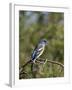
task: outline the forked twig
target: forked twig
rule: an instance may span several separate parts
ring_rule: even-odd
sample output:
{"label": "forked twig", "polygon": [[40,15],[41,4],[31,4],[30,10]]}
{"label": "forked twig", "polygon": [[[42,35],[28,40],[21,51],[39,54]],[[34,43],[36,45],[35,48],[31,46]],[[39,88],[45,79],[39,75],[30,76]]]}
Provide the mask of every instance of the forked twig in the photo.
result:
{"label": "forked twig", "polygon": [[[35,63],[45,64],[47,62],[54,64],[60,65],[63,69],[64,67],[64,65],[63,64],[59,62],[46,59],[40,58],[38,58],[38,61],[37,59]],[[32,66],[35,64],[31,61],[33,60],[29,60],[28,62],[21,66],[21,69],[20,67],[19,72],[20,76],[24,70],[24,69],[28,64],[32,64],[31,65],[31,70],[34,70],[32,69],[33,67]]]}

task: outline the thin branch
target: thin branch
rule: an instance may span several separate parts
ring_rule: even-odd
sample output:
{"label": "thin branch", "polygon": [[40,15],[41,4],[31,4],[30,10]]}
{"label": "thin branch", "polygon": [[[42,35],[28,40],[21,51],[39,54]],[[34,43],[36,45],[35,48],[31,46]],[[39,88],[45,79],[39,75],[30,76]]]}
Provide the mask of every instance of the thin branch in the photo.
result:
{"label": "thin branch", "polygon": [[29,61],[25,63],[22,67],[24,68],[26,66],[30,63],[33,63],[32,60],[29,60]]}
{"label": "thin branch", "polygon": [[[64,65],[59,62],[50,60],[45,59],[41,58],[38,58],[38,61],[37,59],[35,63],[39,63],[44,64],[47,62],[54,64],[60,65],[63,69],[64,67]],[[20,76],[24,70],[24,66],[25,67],[29,64],[31,64],[31,71],[33,71],[33,66],[34,62],[33,64],[32,60],[29,60],[28,62],[21,66],[21,68],[19,70]]]}
{"label": "thin branch", "polygon": [[20,67],[19,72],[19,73],[23,72],[24,67],[31,63],[33,63],[32,60],[29,60],[29,61],[25,63],[25,64]]}
{"label": "thin branch", "polygon": [[62,63],[55,61],[49,60],[46,59],[46,60],[44,59],[40,58],[37,60],[42,61],[43,64],[43,60],[45,62],[47,60],[47,62],[48,62],[59,65],[63,68],[64,68],[64,65]]}
{"label": "thin branch", "polygon": [[59,65],[63,68],[64,68],[64,65],[56,61],[53,61],[47,60],[48,62]]}

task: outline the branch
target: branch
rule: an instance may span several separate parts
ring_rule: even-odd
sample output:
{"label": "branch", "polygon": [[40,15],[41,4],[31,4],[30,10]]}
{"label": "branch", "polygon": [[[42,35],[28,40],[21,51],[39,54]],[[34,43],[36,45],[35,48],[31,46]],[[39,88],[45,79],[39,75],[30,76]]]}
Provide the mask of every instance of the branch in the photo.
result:
{"label": "branch", "polygon": [[55,61],[46,60],[48,61],[48,62],[59,65],[63,68],[64,68],[64,65],[59,62]]}
{"label": "branch", "polygon": [[[48,60],[47,59],[45,60],[46,59],[39,58],[38,60],[41,62],[39,63],[43,63],[43,60],[45,62],[47,60],[47,62],[48,62],[59,65],[63,68],[64,68],[64,65],[61,63],[56,61]],[[37,62],[38,62],[39,61],[37,61]]]}
{"label": "branch", "polygon": [[25,63],[22,67],[24,68],[26,66],[30,63],[32,63],[32,60],[29,60],[29,61]]}
{"label": "branch", "polygon": [[[63,69],[64,67],[64,65],[59,62],[50,60],[45,59],[41,58],[38,58],[35,63],[39,63],[44,64],[47,62],[54,64],[60,65]],[[20,67],[19,72],[20,76],[21,74],[25,74],[27,72],[22,72],[24,71],[24,67],[25,67],[29,64],[31,64],[31,70],[33,73],[33,68],[34,62],[33,64],[32,60],[29,60],[28,62],[21,66],[21,69]]]}
{"label": "branch", "polygon": [[24,67],[31,63],[33,63],[32,60],[30,60],[27,62],[19,68],[19,73],[21,73],[23,71]]}

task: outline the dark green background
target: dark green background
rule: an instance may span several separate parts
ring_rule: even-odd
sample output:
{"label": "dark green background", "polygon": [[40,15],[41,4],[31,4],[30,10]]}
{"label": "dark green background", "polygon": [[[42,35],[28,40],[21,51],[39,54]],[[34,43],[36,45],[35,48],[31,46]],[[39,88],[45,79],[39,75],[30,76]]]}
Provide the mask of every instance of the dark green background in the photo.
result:
{"label": "dark green background", "polygon": [[[19,11],[19,65],[21,66],[29,60],[30,60],[31,56],[31,54],[33,50],[37,44],[39,40],[44,38],[47,39],[49,43],[48,44],[46,47],[44,52],[42,56],[41,54],[41,58],[47,59],[60,62],[63,64],[64,62],[64,13],[50,12],[45,12],[29,11]],[[38,70],[37,71],[35,74],[35,78],[39,78],[52,77],[63,77],[64,75],[64,70],[62,70],[62,68],[58,65],[54,64],[54,65],[50,63],[46,63],[44,66],[40,64],[36,65],[35,68],[37,67]],[[32,67],[29,65],[27,65],[24,71],[28,72],[27,73],[27,75],[23,75],[23,78],[34,78],[34,76],[33,76],[30,68]]]}

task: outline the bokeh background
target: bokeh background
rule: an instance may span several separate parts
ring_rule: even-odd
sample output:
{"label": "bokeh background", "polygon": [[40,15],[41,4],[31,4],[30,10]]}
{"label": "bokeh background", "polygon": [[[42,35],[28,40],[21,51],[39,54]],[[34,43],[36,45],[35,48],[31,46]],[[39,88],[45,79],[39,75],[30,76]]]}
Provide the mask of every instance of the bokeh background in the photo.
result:
{"label": "bokeh background", "polygon": [[[59,62],[63,64],[64,64],[64,13],[58,12],[59,13],[55,12],[47,12],[31,11],[19,11],[19,65],[20,67],[24,64],[31,59],[31,55],[33,50],[41,38],[42,40],[43,38],[48,40],[48,45],[47,45],[43,54],[42,56],[41,54],[41,58],[55,61]],[[31,65],[27,65],[25,69],[23,70],[28,73],[22,76],[23,79],[30,78],[38,78],[55,77],[63,77],[64,75],[64,69],[58,65],[50,63],[46,63],[44,66],[41,64],[34,65],[37,70],[34,75],[32,74],[31,69]]]}

